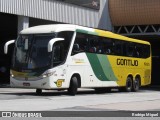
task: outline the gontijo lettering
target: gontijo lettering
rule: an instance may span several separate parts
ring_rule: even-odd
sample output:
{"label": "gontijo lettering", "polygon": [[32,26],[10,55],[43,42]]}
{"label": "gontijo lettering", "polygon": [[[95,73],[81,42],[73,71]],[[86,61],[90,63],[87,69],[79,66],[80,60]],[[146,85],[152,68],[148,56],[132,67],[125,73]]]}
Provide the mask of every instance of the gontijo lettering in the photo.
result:
{"label": "gontijo lettering", "polygon": [[138,60],[126,59],[122,59],[118,58],[117,61],[117,65],[130,66],[138,66]]}

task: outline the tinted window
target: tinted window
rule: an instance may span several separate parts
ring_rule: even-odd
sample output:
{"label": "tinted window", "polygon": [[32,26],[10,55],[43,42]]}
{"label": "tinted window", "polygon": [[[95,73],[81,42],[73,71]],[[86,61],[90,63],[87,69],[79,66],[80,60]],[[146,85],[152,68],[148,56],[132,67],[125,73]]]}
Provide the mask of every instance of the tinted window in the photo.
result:
{"label": "tinted window", "polygon": [[141,44],[137,43],[124,41],[115,39],[107,38],[99,36],[85,34],[81,33],[77,33],[77,34],[74,45],[72,52],[72,55],[75,54],[82,52],[86,52],[100,54],[116,55],[119,56],[133,57],[142,58],[146,58],[150,56],[150,46],[148,45]]}

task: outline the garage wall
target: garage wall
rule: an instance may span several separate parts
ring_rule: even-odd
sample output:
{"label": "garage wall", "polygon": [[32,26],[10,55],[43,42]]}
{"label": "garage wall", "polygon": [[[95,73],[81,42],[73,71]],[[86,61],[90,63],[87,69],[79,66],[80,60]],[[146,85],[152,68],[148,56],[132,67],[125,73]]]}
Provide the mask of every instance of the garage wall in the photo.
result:
{"label": "garage wall", "polygon": [[0,0],[0,12],[8,13],[13,14],[25,16],[42,19],[54,21],[69,23],[83,25],[83,26],[98,27],[99,15],[99,11],[83,7],[65,3],[57,1],[51,0]]}

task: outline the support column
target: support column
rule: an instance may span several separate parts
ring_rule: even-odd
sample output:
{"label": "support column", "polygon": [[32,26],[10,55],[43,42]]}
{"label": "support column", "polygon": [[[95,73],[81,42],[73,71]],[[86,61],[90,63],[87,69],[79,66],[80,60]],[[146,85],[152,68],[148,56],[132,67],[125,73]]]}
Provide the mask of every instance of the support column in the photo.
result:
{"label": "support column", "polygon": [[18,16],[18,35],[20,31],[29,27],[29,17],[22,16]]}
{"label": "support column", "polygon": [[100,9],[99,13],[100,19],[99,20],[99,24],[98,28],[107,30],[112,31],[113,31],[113,28],[110,16],[109,9],[109,0],[100,0]]}

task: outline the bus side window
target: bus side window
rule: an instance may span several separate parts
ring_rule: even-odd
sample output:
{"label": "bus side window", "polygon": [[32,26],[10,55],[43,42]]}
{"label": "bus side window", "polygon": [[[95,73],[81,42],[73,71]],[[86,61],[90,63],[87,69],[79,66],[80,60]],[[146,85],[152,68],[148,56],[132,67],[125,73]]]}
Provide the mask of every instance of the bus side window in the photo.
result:
{"label": "bus side window", "polygon": [[115,54],[118,55],[122,56],[123,55],[123,51],[122,46],[123,42],[121,41],[115,41]]}
{"label": "bus side window", "polygon": [[116,53],[116,51],[115,40],[111,39],[111,43],[110,52],[111,55],[115,55]]}
{"label": "bus side window", "polygon": [[88,40],[86,35],[81,33],[77,33],[74,44],[72,50],[72,54],[71,52],[72,55],[77,54],[82,52],[86,52],[88,48],[87,49]]}
{"label": "bus side window", "polygon": [[143,47],[143,58],[148,58],[150,55],[150,46],[148,45],[142,45]]}
{"label": "bus side window", "polygon": [[127,56],[132,57],[134,56],[134,48],[135,50],[134,45],[133,43],[128,43],[127,46],[127,50],[126,48],[127,54]]}
{"label": "bus side window", "polygon": [[89,36],[89,41],[90,43],[89,48],[89,52],[92,53],[98,53],[99,48],[100,48],[98,40],[99,40],[99,37],[98,36],[90,35]]}
{"label": "bus side window", "polygon": [[135,51],[137,59],[138,58],[142,58],[142,45],[140,44],[136,44]]}
{"label": "bus side window", "polygon": [[103,38],[102,41],[102,53],[105,54],[109,55],[113,52],[112,49],[112,43],[111,39],[107,38]]}

